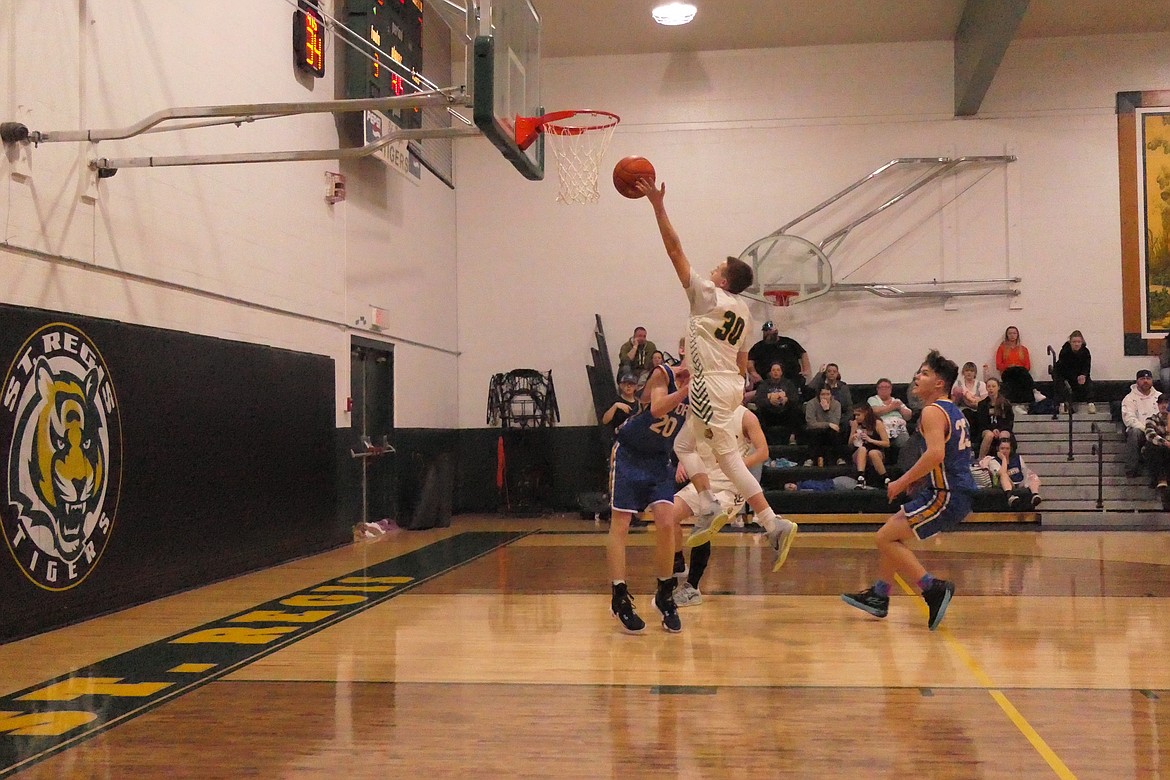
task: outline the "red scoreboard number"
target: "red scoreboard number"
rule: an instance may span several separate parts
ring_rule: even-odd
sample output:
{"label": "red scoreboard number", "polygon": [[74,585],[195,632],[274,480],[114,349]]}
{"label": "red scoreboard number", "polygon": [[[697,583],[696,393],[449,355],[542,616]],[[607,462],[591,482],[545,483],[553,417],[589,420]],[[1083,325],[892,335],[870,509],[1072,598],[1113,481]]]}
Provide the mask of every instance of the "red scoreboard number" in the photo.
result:
{"label": "red scoreboard number", "polygon": [[[369,47],[346,47],[343,62],[345,69],[345,97],[355,99],[408,96],[419,89],[419,78],[412,76],[422,71],[422,37],[424,0],[344,0],[346,26],[364,37]],[[422,109],[412,107],[388,110],[384,112],[398,128],[408,129],[421,127]]]}
{"label": "red scoreboard number", "polygon": [[323,77],[325,73],[324,50],[324,35],[325,29],[320,16],[314,9],[301,9],[294,12],[293,31],[294,60],[297,68],[317,78]]}

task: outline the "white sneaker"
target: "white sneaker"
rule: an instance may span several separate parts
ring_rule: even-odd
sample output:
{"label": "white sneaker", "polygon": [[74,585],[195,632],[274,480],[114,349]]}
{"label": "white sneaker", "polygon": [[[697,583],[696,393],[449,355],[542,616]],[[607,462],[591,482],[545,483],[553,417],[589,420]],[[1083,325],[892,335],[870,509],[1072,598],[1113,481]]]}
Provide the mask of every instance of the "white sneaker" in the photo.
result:
{"label": "white sneaker", "polygon": [[1039,402],[1045,400],[1046,396],[1042,394],[1039,390],[1034,389],[1033,393],[1035,402]]}
{"label": "white sneaker", "polygon": [[1090,402],[1087,406],[1087,410],[1089,414],[1096,414],[1096,407],[1094,403]]}
{"label": "white sneaker", "polygon": [[1023,404],[1016,404],[1013,409],[1015,416],[1022,416],[1028,414],[1028,407]]}
{"label": "white sneaker", "polygon": [[793,541],[798,531],[798,524],[777,515],[774,532],[765,532],[769,542],[777,554],[773,567],[773,572],[777,571],[784,565]]}
{"label": "white sneaker", "polygon": [[714,537],[730,519],[729,513],[721,509],[717,503],[702,514],[696,517],[694,525],[690,534],[684,542],[685,547],[692,548],[705,543],[711,541]]}
{"label": "white sneaker", "polygon": [[702,603],[702,594],[698,589],[692,586],[686,581],[674,590],[673,597],[676,607],[682,607],[695,606]]}

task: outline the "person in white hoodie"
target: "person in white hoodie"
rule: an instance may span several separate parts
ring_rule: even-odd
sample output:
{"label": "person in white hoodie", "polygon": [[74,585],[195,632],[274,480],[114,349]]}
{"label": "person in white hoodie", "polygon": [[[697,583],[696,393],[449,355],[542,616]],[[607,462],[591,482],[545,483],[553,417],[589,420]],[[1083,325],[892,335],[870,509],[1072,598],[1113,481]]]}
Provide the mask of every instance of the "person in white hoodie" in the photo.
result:
{"label": "person in white hoodie", "polygon": [[1122,402],[1122,420],[1125,426],[1126,439],[1125,456],[1125,467],[1126,477],[1136,477],[1140,469],[1142,447],[1146,441],[1145,424],[1149,417],[1158,412],[1157,403],[1158,393],[1153,390],[1153,376],[1151,370],[1143,369],[1137,372],[1135,382]]}

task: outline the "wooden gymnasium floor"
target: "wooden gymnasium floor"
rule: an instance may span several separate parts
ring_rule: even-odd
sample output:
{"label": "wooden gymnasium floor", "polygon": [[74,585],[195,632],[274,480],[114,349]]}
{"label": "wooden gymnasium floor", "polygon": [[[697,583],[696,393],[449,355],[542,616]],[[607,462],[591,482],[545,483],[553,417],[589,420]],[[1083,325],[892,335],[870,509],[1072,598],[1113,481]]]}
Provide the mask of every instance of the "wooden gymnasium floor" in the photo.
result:
{"label": "wooden gymnasium floor", "polygon": [[896,594],[886,621],[869,618],[839,601],[838,593],[872,581],[876,565],[868,532],[801,533],[784,570],[772,575],[766,548],[753,533],[724,533],[717,539],[700,606],[682,610],[684,632],[668,636],[658,625],[649,600],[651,531],[637,532],[631,542],[632,591],[649,627],[643,636],[622,635],[608,610],[604,525],[573,519],[518,520],[458,517],[451,529],[393,534],[0,647],[2,775],[29,778],[507,777],[1114,778],[1170,776],[1170,534],[1163,532],[966,531],[920,546],[927,567],[958,582],[958,594],[940,631],[928,632],[920,599]]}

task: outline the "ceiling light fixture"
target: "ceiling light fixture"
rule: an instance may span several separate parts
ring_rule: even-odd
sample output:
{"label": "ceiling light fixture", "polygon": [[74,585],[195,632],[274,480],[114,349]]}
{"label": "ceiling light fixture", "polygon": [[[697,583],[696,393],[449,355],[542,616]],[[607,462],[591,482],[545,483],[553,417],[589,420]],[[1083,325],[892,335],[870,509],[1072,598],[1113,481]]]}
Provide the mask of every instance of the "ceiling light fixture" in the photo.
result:
{"label": "ceiling light fixture", "polygon": [[653,18],[658,24],[673,26],[686,24],[693,20],[697,11],[696,6],[688,3],[678,2],[671,2],[655,7],[652,12]]}

